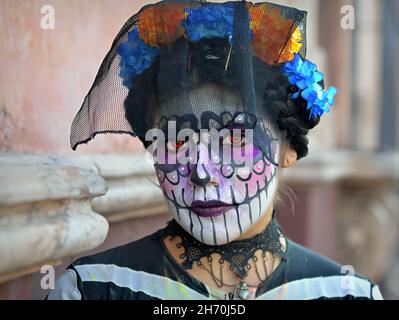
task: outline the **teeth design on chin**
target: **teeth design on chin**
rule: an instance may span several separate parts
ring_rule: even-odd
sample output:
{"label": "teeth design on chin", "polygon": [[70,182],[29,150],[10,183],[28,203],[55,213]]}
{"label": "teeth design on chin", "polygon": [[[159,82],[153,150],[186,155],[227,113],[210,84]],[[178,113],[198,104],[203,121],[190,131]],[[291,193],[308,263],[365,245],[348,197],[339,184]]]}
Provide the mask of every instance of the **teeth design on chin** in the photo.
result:
{"label": "teeth design on chin", "polygon": [[257,213],[256,216],[252,216],[252,221],[254,221],[254,219],[258,219],[260,215],[260,201],[259,194],[258,196],[252,199],[250,204],[251,208],[251,214]]}
{"label": "teeth design on chin", "polygon": [[[237,209],[233,208],[223,214],[212,218],[216,228],[216,232],[217,244],[224,244],[230,242],[230,236],[233,235],[239,234],[239,230],[237,222],[236,210]],[[205,230],[204,228],[204,232],[206,232]],[[227,230],[226,227],[224,227],[227,226]]]}
{"label": "teeth design on chin", "polygon": [[187,209],[181,208],[178,211],[178,215],[181,217],[180,222],[183,227],[187,232],[191,234],[197,239],[202,242],[205,242],[204,235],[211,235],[212,238],[213,230],[212,223],[211,219],[204,219]]}
{"label": "teeth design on chin", "polygon": [[227,223],[226,219],[226,215],[224,214],[223,216],[224,220],[224,224],[226,236],[226,243],[230,242],[229,241],[229,235]]}
{"label": "teeth design on chin", "polygon": [[261,208],[258,213],[258,218],[260,218],[261,213],[265,211],[263,210],[266,210],[267,194],[265,190],[262,190],[259,195],[260,203],[260,208]]}
{"label": "teeth design on chin", "polygon": [[201,217],[190,211],[190,214],[192,218],[193,228],[192,235],[197,239],[203,242],[203,236],[204,238],[203,231],[203,223]]}
{"label": "teeth design on chin", "polygon": [[228,211],[223,215],[224,217],[222,218],[220,215],[220,219],[223,219],[223,223],[222,225],[224,226],[224,219],[226,220],[226,224],[228,229],[221,236],[225,238],[221,241],[227,241],[227,232],[229,237],[229,241],[231,241],[231,237],[240,234],[240,229],[237,223],[237,211],[234,207],[232,209]]}
{"label": "teeth design on chin", "polygon": [[213,238],[213,228],[211,219],[207,218],[203,218],[197,215],[196,215],[201,222],[202,224],[202,233],[198,234],[199,233],[193,234],[196,239],[201,239],[201,241],[208,244],[212,244],[214,243]]}
{"label": "teeth design on chin", "polygon": [[193,230],[194,226],[192,218],[192,214],[193,215],[191,210],[187,210],[189,211],[190,225],[190,233],[193,234]]}
{"label": "teeth design on chin", "polygon": [[[266,208],[268,201],[265,190],[262,190],[258,195],[251,200],[250,204],[246,203],[240,204],[237,208],[233,208],[225,213],[216,217],[206,218],[201,217],[191,212],[191,210],[181,208],[177,209],[173,202],[169,201],[171,208],[176,208],[180,223],[183,225],[187,232],[189,232],[197,239],[204,243],[212,245],[219,245],[228,243],[232,238],[236,238],[240,235],[259,219],[262,213]],[[252,222],[248,216],[254,212],[258,214],[252,215]]]}
{"label": "teeth design on chin", "polygon": [[216,246],[218,242],[217,240],[215,226],[214,222],[212,217],[210,217],[210,219],[212,224],[212,228],[213,242]]}
{"label": "teeth design on chin", "polygon": [[180,220],[183,226],[184,224],[186,231],[190,233],[191,232],[190,227],[192,220],[191,222],[189,211],[188,209],[184,209],[182,208],[178,210],[180,212],[178,213],[180,216]]}
{"label": "teeth design on chin", "polygon": [[[240,217],[241,229],[242,230],[244,231],[249,229],[251,225],[251,223],[249,215],[250,214],[249,205],[246,203],[245,203],[238,206],[238,213]],[[242,234],[242,233],[243,232],[239,233]]]}
{"label": "teeth design on chin", "polygon": [[201,217],[195,214],[195,215],[197,218],[200,225],[200,237],[197,237],[197,239],[201,239],[202,242],[204,242],[204,231],[202,219]]}
{"label": "teeth design on chin", "polygon": [[240,222],[241,218],[238,210],[238,208],[235,209],[236,212],[237,224],[239,228],[239,234],[242,234],[242,229],[241,220]]}

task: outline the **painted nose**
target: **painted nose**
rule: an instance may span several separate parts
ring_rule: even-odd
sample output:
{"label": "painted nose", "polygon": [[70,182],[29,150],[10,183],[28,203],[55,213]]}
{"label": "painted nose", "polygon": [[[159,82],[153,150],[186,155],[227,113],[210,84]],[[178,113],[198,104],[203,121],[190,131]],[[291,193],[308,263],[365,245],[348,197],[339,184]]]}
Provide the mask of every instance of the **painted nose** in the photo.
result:
{"label": "painted nose", "polygon": [[192,164],[190,180],[193,184],[203,187],[210,183],[211,179],[211,174],[209,164],[209,151],[207,145],[204,143],[199,143],[197,151],[197,163]]}
{"label": "painted nose", "polygon": [[209,183],[211,179],[210,175],[208,171],[203,163],[199,163],[201,164],[194,164],[192,168],[192,171],[190,177],[190,181],[195,185],[204,187],[205,186]]}

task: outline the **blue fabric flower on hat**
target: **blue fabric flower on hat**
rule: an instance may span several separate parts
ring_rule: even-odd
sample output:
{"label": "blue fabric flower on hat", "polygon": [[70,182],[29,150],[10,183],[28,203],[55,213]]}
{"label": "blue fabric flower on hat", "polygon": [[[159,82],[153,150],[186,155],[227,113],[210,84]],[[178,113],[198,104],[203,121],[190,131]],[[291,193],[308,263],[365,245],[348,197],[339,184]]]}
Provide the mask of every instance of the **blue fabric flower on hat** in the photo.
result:
{"label": "blue fabric flower on hat", "polygon": [[128,32],[128,41],[119,45],[118,52],[120,56],[120,71],[119,75],[123,80],[123,85],[130,89],[133,84],[133,79],[142,73],[146,69],[150,67],[152,63],[154,58],[159,54],[159,49],[145,44],[143,40],[139,36],[139,32],[136,26],[132,31]]}
{"label": "blue fabric flower on hat", "polygon": [[311,86],[302,91],[301,96],[308,102],[307,109],[310,110],[310,117],[314,119],[321,116],[326,112],[330,112],[330,105],[333,105],[334,101],[334,96],[337,91],[335,87],[331,87],[327,90],[323,90],[321,86],[317,84],[312,84]]}
{"label": "blue fabric flower on hat", "polygon": [[196,8],[190,8],[186,10],[187,15],[186,19],[182,23],[182,25],[185,29],[187,37],[192,41],[198,41],[204,38],[211,38],[218,37],[223,38],[227,36],[230,42],[233,34],[234,11],[234,7],[232,3],[228,3],[223,5],[213,5],[211,4]]}
{"label": "blue fabric flower on hat", "polygon": [[310,110],[310,118],[314,119],[321,116],[326,112],[330,112],[330,108],[334,103],[334,97],[337,92],[336,87],[331,87],[327,90],[323,90],[319,82],[323,80],[324,74],[318,71],[315,64],[307,60],[302,60],[299,54],[295,54],[294,59],[285,63],[281,67],[281,72],[288,77],[289,82],[293,85],[296,85],[299,89],[299,91],[293,94],[291,98],[296,99],[300,95],[308,102],[307,109]]}

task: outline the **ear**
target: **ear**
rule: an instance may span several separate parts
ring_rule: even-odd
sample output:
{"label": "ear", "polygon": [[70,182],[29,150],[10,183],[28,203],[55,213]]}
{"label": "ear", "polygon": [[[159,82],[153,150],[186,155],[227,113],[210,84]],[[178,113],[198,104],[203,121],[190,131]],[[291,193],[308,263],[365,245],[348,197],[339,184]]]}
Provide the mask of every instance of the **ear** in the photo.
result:
{"label": "ear", "polygon": [[289,147],[285,152],[283,157],[282,166],[283,168],[287,168],[290,167],[296,163],[297,159],[297,152],[291,147]]}

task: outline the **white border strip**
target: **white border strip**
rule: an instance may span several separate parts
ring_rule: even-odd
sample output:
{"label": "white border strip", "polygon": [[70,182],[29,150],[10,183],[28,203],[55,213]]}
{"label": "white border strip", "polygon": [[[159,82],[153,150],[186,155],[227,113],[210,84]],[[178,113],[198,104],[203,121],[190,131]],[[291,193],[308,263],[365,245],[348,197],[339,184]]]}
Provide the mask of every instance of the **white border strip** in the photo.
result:
{"label": "white border strip", "polygon": [[[203,295],[181,283],[166,277],[141,271],[137,271],[125,267],[121,267],[111,264],[94,264],[92,265],[80,265],[74,266],[83,281],[88,282],[111,282],[120,287],[124,287],[128,288],[134,292],[142,292],[150,296],[165,300],[209,300],[214,298]],[[331,298],[339,298],[349,295],[371,299],[383,299],[378,287],[371,284],[368,280],[353,276],[342,275],[344,276],[336,276],[307,278],[288,282],[265,293],[256,298],[258,300],[304,300],[317,299],[322,297]]]}
{"label": "white border strip", "polygon": [[338,298],[350,295],[357,297],[362,297],[372,299],[383,299],[377,285],[372,288],[372,284],[367,280],[352,276],[343,275],[345,276],[335,276],[323,277],[307,278],[286,283],[267,292],[257,297],[257,300],[304,300],[317,299],[322,297],[331,298]]}
{"label": "white border strip", "polygon": [[165,300],[206,300],[211,299],[206,296],[201,294],[194,290],[179,282],[166,277],[141,271],[132,270],[131,268],[121,267],[111,264],[89,264],[87,265],[75,265],[74,267],[78,272],[82,281],[89,282],[111,282],[120,287],[128,288],[134,292],[142,292],[150,296]]}

